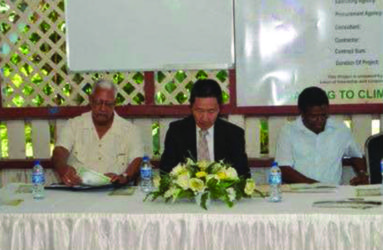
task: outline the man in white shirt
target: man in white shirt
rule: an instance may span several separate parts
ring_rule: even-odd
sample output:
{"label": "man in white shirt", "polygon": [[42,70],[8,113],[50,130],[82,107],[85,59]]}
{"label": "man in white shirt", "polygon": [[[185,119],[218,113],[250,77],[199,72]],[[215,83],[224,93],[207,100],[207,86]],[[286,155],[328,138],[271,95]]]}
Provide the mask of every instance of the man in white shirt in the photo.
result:
{"label": "man in white shirt", "polygon": [[143,152],[143,145],[137,128],[132,124],[122,118],[114,111],[117,93],[115,85],[109,81],[101,80],[95,84],[92,93],[89,97],[91,111],[69,120],[60,132],[52,158],[53,166],[63,182],[69,186],[81,184],[81,179],[77,174],[79,167],[85,167],[100,172],[111,178],[111,182],[115,182],[121,184],[125,184],[137,176]]}
{"label": "man in white shirt", "polygon": [[280,132],[277,143],[276,154],[276,160],[281,168],[282,172],[283,181],[287,183],[310,183],[319,182],[336,184],[340,184],[342,172],[342,161],[343,157],[350,157],[350,162],[357,176],[350,180],[350,184],[355,185],[368,183],[368,177],[365,171],[366,167],[360,151],[351,134],[350,130],[342,123],[329,118],[329,101],[325,91],[317,87],[309,87],[302,91],[298,99],[298,107],[301,115],[293,122],[284,126]]}

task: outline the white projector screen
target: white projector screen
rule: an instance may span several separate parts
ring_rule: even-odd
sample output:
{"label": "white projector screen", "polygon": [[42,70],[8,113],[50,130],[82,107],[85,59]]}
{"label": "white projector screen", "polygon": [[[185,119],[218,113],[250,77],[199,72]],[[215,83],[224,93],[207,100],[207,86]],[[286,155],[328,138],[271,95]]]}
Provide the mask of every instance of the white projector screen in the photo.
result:
{"label": "white projector screen", "polygon": [[228,68],[234,66],[234,53],[233,0],[184,0],[180,1],[172,0],[66,0],[67,50],[68,63],[70,71],[107,71],[130,70],[163,70],[186,69],[213,69]]}

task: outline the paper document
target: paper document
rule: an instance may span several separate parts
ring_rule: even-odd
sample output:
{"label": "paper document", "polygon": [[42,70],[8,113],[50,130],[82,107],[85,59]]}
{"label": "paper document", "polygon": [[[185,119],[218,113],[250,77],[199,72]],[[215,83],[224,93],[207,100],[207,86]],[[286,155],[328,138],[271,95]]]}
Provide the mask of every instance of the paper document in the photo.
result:
{"label": "paper document", "polygon": [[340,200],[336,200],[318,201],[313,203],[314,208],[315,207],[328,208],[345,208],[364,209],[371,208],[381,206],[383,202],[377,201],[365,200],[362,198],[351,198],[349,199]]}
{"label": "paper document", "polygon": [[78,174],[79,176],[82,180],[82,184],[88,185],[91,186],[101,186],[105,185],[110,184],[110,178],[101,173],[95,171],[84,167],[82,167],[78,170]]}

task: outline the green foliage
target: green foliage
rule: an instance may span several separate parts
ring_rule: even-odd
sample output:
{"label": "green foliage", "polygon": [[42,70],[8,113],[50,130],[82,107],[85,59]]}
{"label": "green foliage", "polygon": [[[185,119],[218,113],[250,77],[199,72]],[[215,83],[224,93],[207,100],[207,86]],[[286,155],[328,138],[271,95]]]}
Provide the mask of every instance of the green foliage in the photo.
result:
{"label": "green foliage", "polygon": [[26,157],[28,158],[32,158],[33,156],[32,138],[32,127],[30,123],[28,122],[26,122],[25,125],[25,135],[26,141],[25,145],[26,151]]}
{"label": "green foliage", "polygon": [[262,118],[260,125],[260,138],[261,150],[261,154],[268,154],[269,152],[269,146],[268,129],[268,124],[267,120],[263,119]]}
{"label": "green foliage", "polygon": [[4,122],[0,122],[0,137],[1,145],[0,144],[1,151],[1,157],[3,158],[7,158],[8,156],[8,140],[7,127],[5,123]]}
{"label": "green foliage", "polygon": [[152,132],[153,148],[153,152],[154,156],[159,156],[160,154],[160,127],[158,122],[154,122],[152,125]]}

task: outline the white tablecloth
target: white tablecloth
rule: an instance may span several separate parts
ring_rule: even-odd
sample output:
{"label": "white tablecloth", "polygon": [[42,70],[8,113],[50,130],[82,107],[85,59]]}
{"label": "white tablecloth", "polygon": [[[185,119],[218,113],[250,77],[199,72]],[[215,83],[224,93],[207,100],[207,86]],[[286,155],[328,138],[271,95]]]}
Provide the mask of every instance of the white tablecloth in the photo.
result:
{"label": "white tablecloth", "polygon": [[[382,207],[362,210],[348,208],[336,209],[311,207],[314,201],[329,199],[340,199],[353,196],[352,187],[342,185],[336,193],[312,194],[285,193],[281,203],[270,203],[260,198],[239,201],[232,209],[219,202],[213,202],[207,212],[192,202],[178,202],[174,204],[166,204],[161,201],[151,202],[142,202],[144,196],[139,190],[132,196],[108,196],[108,191],[90,192],[47,191],[45,200],[33,200],[30,194],[18,195],[25,200],[18,206],[0,206],[0,249],[108,249],[263,249],[358,249],[383,249],[383,211]],[[370,198],[374,200],[382,200],[382,197]]]}

